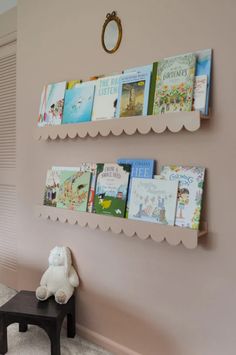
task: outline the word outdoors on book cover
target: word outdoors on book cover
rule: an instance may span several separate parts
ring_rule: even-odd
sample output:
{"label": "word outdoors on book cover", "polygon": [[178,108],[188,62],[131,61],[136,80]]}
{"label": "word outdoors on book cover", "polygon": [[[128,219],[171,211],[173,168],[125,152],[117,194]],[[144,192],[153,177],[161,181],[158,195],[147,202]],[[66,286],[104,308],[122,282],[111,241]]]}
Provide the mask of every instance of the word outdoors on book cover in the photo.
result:
{"label": "word outdoors on book cover", "polygon": [[149,222],[156,223],[171,225],[174,225],[176,208],[178,185],[178,181],[170,181],[150,179],[134,178],[132,180],[132,185],[130,202],[128,218],[130,219],[141,220]]}
{"label": "word outdoors on book cover", "polygon": [[202,201],[203,187],[204,180],[205,168],[199,167],[193,167],[171,166],[163,166],[161,170],[161,175],[165,177],[166,180],[173,181],[179,181],[178,197],[176,214],[175,225],[182,227],[187,227],[193,229],[199,229],[200,218]]}
{"label": "word outdoors on book cover", "polygon": [[94,212],[100,214],[110,215],[118,217],[124,217],[125,215],[129,178],[131,169],[130,165],[121,165],[113,163],[98,163],[97,166],[97,176],[96,189],[94,203]]}

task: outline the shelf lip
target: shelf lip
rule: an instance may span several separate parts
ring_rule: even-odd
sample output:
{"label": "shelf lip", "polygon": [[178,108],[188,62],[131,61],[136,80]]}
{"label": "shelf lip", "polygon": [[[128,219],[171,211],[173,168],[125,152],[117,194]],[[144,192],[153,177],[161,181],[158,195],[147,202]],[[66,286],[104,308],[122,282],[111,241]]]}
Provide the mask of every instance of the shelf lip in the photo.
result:
{"label": "shelf lip", "polygon": [[127,219],[85,212],[80,212],[59,208],[42,205],[35,205],[34,212],[35,216],[54,221],[59,221],[63,223],[78,224],[82,227],[88,227],[94,230],[99,228],[103,231],[111,230],[114,233],[118,234],[123,233],[129,237],[136,235],[141,239],[144,240],[150,237],[155,241],[160,242],[165,239],[171,245],[178,245],[181,241],[187,249],[191,249],[196,248],[198,243],[198,238],[207,234],[207,228],[206,224],[203,224],[203,229],[199,231],[187,228],[183,228],[176,226],[163,225],[161,224]]}
{"label": "shelf lip", "polygon": [[53,126],[37,127],[34,130],[34,137],[38,140],[45,140],[50,139],[54,140],[58,138],[63,139],[68,137],[73,139],[77,137],[82,138],[89,136],[93,138],[99,135],[104,136],[111,134],[118,136],[124,133],[131,136],[137,132],[141,134],[147,134],[151,131],[159,134],[168,129],[170,131],[174,133],[181,131],[184,128],[191,132],[197,131],[200,127],[201,123],[201,119],[209,119],[209,116],[204,116],[198,111],[192,111],[190,112],[174,112],[157,115],[128,117],[124,118],[119,118],[107,119],[75,124],[65,124]]}

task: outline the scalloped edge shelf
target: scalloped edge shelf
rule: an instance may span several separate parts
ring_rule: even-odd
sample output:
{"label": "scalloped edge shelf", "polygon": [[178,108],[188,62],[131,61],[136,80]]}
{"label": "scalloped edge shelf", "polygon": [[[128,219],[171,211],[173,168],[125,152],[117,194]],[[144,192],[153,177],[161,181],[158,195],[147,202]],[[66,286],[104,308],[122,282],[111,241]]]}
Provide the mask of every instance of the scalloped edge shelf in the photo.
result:
{"label": "scalloped edge shelf", "polygon": [[156,242],[160,242],[165,239],[171,245],[178,245],[181,241],[185,247],[189,249],[193,249],[197,247],[199,237],[202,236],[207,235],[207,226],[205,222],[203,225],[203,229],[198,231],[187,228],[183,228],[175,226],[162,225],[160,224],[127,219],[84,212],[80,212],[41,205],[37,205],[35,208],[35,216],[54,221],[59,221],[63,223],[77,224],[83,227],[87,226],[92,229],[100,228],[103,231],[108,231],[110,230],[114,233],[119,234],[123,232],[126,236],[131,237],[136,234],[140,239],[144,240],[150,237]]}
{"label": "scalloped edge shelf", "polygon": [[111,134],[118,136],[124,133],[128,135],[132,135],[138,132],[141,134],[147,134],[151,131],[157,133],[161,133],[168,129],[172,132],[178,132],[184,128],[190,132],[194,132],[200,128],[201,119],[208,119],[208,116],[202,116],[199,111],[193,111],[189,112],[174,112],[153,116],[139,116],[115,119],[107,119],[85,123],[73,124],[65,124],[54,126],[36,127],[34,131],[34,138],[38,140],[45,140],[50,139],[54,140],[58,138],[63,139],[68,137],[73,139],[77,137],[81,138],[85,138],[86,136],[95,137],[99,134],[102,136],[107,136]]}

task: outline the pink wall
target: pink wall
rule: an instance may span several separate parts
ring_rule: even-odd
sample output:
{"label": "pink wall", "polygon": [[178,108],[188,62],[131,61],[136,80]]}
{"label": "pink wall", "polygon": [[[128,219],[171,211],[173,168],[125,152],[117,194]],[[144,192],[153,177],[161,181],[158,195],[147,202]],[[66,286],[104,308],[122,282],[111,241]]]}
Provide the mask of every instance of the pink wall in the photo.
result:
{"label": "pink wall", "polygon": [[[236,346],[235,333],[235,297],[236,293],[235,270],[236,265],[235,252],[236,245],[234,220],[235,216],[235,169],[233,155],[236,147],[234,107],[235,97],[235,16],[236,4],[234,0],[198,0],[164,0],[128,1],[102,0],[98,1],[18,0],[18,108],[17,123],[19,263],[19,288],[33,289],[38,285],[42,272],[46,267],[49,250],[56,244],[67,244],[73,251],[82,282],[78,298],[78,323],[88,328],[144,355],[211,355],[234,354]],[[122,156],[153,158],[158,160],[159,165],[172,163],[204,166],[208,168],[207,176],[205,210],[210,232],[195,251],[189,251],[182,246],[172,247],[164,242],[159,244],[151,240],[143,241],[138,239],[74,226],[35,219],[33,215],[33,206],[42,201],[46,170],[52,165],[75,165],[82,161],[113,161]],[[153,62],[158,58],[210,47],[214,48],[213,89],[213,113],[210,122],[203,122],[202,128],[196,133],[182,132],[178,134],[169,133],[102,138],[45,142],[33,141],[32,130],[36,123],[41,90],[44,83],[69,79],[86,78],[94,74],[116,72],[126,68]],[[119,51],[112,56],[103,51],[100,41],[101,29],[106,13],[116,9],[123,23],[124,37]]]}

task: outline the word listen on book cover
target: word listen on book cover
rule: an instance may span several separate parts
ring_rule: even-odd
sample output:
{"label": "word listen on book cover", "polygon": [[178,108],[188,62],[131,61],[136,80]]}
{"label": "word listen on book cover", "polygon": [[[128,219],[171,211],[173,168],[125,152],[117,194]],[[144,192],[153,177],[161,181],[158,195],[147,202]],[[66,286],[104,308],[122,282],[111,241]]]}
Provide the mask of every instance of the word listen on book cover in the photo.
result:
{"label": "word listen on book cover", "polygon": [[154,173],[155,161],[153,160],[132,159],[118,159],[117,162],[119,164],[127,164],[131,165],[130,183],[129,184],[128,197],[126,209],[126,217],[128,217],[129,206],[130,204],[130,199],[132,183],[132,179],[135,178],[152,178]]}
{"label": "word listen on book cover", "polygon": [[179,181],[179,185],[177,207],[175,225],[182,227],[187,227],[193,229],[199,229],[200,218],[202,201],[203,187],[204,180],[205,168],[199,167],[193,167],[171,166],[163,166],[160,174],[168,180],[173,181]]}
{"label": "word listen on book cover", "polygon": [[149,93],[150,85],[150,71],[145,71],[142,73],[135,73],[125,74],[121,76],[119,86],[119,90],[117,108],[117,117],[126,117],[143,115],[147,115]]}
{"label": "word listen on book cover", "polygon": [[96,190],[94,204],[94,212],[100,214],[110,215],[118,217],[124,217],[125,213],[129,178],[131,169],[130,165],[120,165],[113,163],[98,163],[97,166],[97,175]]}
{"label": "word listen on book cover", "polygon": [[61,125],[64,103],[64,98],[66,86],[66,81],[63,82],[50,84],[44,86],[43,91],[41,97],[39,113],[38,120],[38,127],[42,127],[48,125]]}
{"label": "word listen on book cover", "polygon": [[76,123],[87,122],[91,120],[95,86],[93,82],[86,82],[78,85],[71,89],[66,90],[65,98],[65,102],[63,116],[63,124],[72,123],[70,124]]}
{"label": "word listen on book cover", "polygon": [[153,114],[159,114],[167,112],[184,111],[192,111],[193,90],[194,80],[195,75],[196,57],[197,56],[193,53],[167,58],[162,60],[158,62],[157,69],[156,84],[155,93]]}
{"label": "word listen on book cover", "polygon": [[92,117],[92,121],[100,120],[105,119],[110,119],[115,117],[118,97],[118,90],[120,75],[114,75],[116,76],[111,76],[103,78],[98,79],[96,85]]}
{"label": "word listen on book cover", "polygon": [[60,181],[58,194],[57,199],[57,207],[64,208],[81,212],[86,212],[87,208],[87,204],[89,195],[91,174],[90,172],[70,171],[66,171],[62,170],[60,177]]}
{"label": "word listen on book cover", "polygon": [[163,224],[174,225],[176,208],[178,185],[178,181],[170,181],[150,179],[134,178],[132,180],[132,185],[130,203],[128,218],[131,219],[140,220],[155,223]]}

